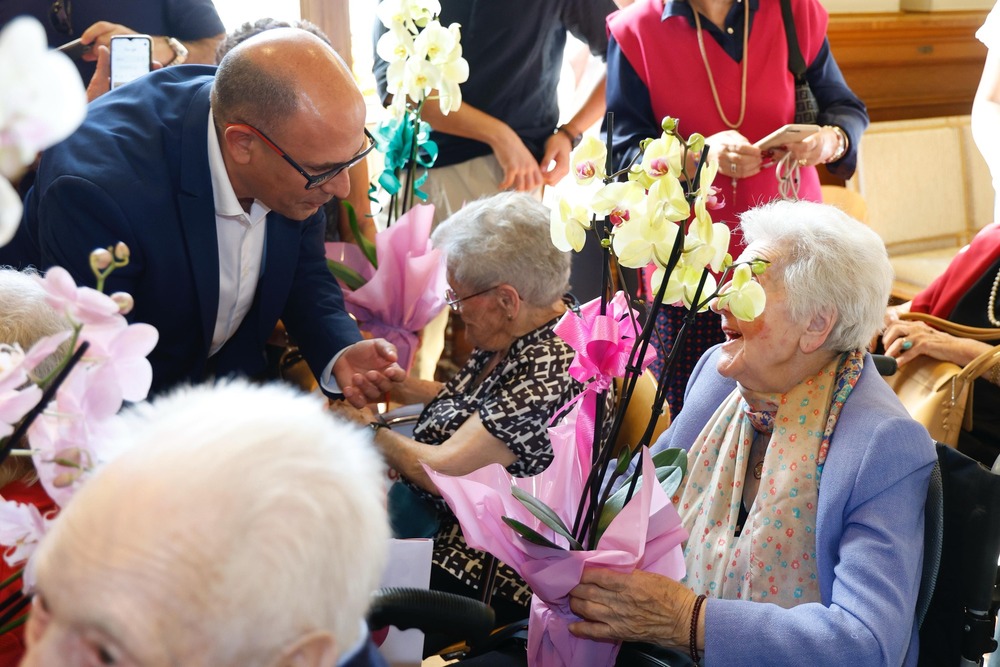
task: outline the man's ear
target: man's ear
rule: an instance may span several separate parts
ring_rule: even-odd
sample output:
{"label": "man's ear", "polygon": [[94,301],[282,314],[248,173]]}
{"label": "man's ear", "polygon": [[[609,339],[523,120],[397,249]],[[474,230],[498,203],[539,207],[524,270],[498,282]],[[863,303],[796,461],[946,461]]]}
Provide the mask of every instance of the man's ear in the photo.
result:
{"label": "man's ear", "polygon": [[231,159],[240,165],[249,163],[251,158],[250,151],[251,146],[254,135],[248,130],[242,126],[238,125],[233,125],[222,129],[221,150]]}
{"label": "man's ear", "polygon": [[316,630],[301,637],[283,651],[274,667],[333,667],[336,663],[335,640],[329,632]]}
{"label": "man's ear", "polygon": [[816,313],[811,317],[806,329],[801,335],[799,344],[800,350],[804,353],[811,353],[821,348],[824,344],[829,336],[836,321],[836,311],[831,308],[827,308]]}

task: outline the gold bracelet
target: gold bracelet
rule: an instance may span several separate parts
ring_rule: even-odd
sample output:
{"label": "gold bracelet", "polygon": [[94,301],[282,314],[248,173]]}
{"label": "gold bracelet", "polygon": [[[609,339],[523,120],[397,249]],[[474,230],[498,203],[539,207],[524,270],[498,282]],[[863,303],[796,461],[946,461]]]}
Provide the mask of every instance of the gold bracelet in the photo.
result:
{"label": "gold bracelet", "polygon": [[833,155],[825,163],[830,163],[835,162],[843,158],[847,151],[849,146],[849,140],[843,129],[838,126],[829,125],[824,127],[831,129],[837,135],[838,141],[837,149]]}

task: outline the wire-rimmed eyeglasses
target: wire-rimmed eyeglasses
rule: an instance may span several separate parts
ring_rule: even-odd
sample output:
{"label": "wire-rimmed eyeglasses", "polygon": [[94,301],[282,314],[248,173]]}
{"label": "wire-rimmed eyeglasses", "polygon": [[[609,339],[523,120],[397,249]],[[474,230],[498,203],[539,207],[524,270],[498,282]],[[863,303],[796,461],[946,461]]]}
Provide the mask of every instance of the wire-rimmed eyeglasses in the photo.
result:
{"label": "wire-rimmed eyeglasses", "polygon": [[247,128],[280,156],[302,175],[307,181],[305,189],[309,190],[317,188],[335,177],[343,171],[352,167],[365,158],[375,147],[375,139],[368,130],[364,128],[364,134],[369,145],[347,161],[335,164],[332,168],[320,174],[310,174],[294,160],[281,148],[261,131],[248,123],[227,123],[226,127],[238,126]]}
{"label": "wire-rimmed eyeglasses", "polygon": [[445,290],[446,301],[452,312],[460,313],[462,309],[461,302],[474,297],[479,296],[495,289],[501,285],[494,285],[494,286],[464,297],[459,297],[453,289],[449,288]]}
{"label": "wire-rimmed eyeglasses", "polygon": [[70,0],[54,0],[49,9],[49,19],[50,23],[55,30],[66,35],[73,35],[72,16],[72,8]]}

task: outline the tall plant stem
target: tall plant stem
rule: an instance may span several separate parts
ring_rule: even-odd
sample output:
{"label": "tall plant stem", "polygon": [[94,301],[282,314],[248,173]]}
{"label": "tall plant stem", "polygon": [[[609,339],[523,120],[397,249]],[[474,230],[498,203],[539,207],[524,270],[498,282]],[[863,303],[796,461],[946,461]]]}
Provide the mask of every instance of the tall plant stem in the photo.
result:
{"label": "tall plant stem", "polygon": [[33,422],[53,398],[56,392],[66,378],[88,349],[89,344],[85,340],[74,353],[52,382],[44,391],[40,401],[27,413],[7,440],[0,451],[0,463],[5,461],[14,445],[19,442],[25,435]]}

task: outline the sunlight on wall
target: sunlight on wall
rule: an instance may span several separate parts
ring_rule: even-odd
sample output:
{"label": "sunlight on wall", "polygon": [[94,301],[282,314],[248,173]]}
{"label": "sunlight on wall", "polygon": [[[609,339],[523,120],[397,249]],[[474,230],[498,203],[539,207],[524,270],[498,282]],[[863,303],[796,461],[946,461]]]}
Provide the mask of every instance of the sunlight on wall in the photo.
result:
{"label": "sunlight on wall", "polygon": [[247,22],[252,22],[259,18],[268,17],[287,21],[300,19],[300,9],[299,0],[214,0],[214,4],[228,32]]}

